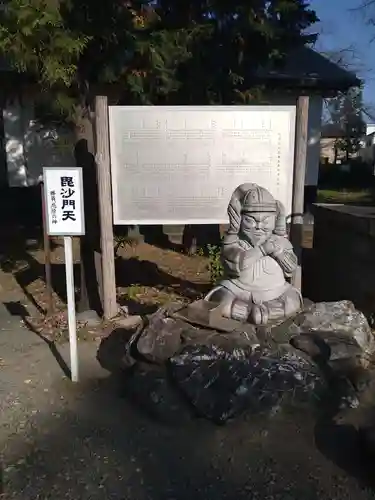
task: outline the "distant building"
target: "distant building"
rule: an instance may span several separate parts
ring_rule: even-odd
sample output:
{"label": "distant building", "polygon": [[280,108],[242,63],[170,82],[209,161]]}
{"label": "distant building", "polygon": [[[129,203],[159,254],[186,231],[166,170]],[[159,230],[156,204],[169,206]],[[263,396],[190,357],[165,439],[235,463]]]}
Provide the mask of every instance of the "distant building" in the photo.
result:
{"label": "distant building", "polygon": [[369,133],[364,137],[363,141],[363,145],[359,152],[359,155],[364,162],[371,165],[375,166],[375,125],[367,128],[367,130],[374,130]]}
{"label": "distant building", "polygon": [[[321,138],[320,143],[320,159],[321,163],[340,163],[346,159],[345,151],[338,149],[336,145],[338,139],[341,139],[345,137],[345,133],[338,125],[334,124],[327,124],[322,126]],[[356,153],[351,156],[355,157],[359,156],[359,153]]]}

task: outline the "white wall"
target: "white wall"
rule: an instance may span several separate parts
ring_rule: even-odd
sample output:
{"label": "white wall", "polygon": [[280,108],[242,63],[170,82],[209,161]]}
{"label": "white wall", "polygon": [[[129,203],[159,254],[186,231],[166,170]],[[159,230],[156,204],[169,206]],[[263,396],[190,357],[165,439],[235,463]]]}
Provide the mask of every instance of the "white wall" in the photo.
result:
{"label": "white wall", "polygon": [[18,99],[8,103],[3,113],[4,122],[5,144],[7,159],[8,179],[10,187],[25,187],[35,185],[41,178],[43,167],[48,166],[74,166],[73,139],[71,133],[53,126],[41,126],[35,119],[33,102],[21,103]]}
{"label": "white wall", "polygon": [[362,142],[362,146],[358,153],[362,160],[367,163],[370,164],[374,164],[375,160],[375,131],[365,137]]}
{"label": "white wall", "polygon": [[[71,134],[55,127],[41,127],[34,119],[34,107],[32,101],[26,101],[21,104],[18,100],[7,105],[4,111],[4,124],[9,183],[11,187],[31,186],[39,182],[44,166],[74,166],[73,141]],[[310,100],[308,128],[308,139],[306,185],[317,185],[319,169],[322,102],[322,97],[312,96]],[[291,97],[279,99],[275,104],[286,105],[295,104],[295,99]]]}
{"label": "white wall", "polygon": [[3,113],[5,144],[9,186],[28,186],[25,157],[23,116],[23,111],[18,100],[13,102],[9,102]]}

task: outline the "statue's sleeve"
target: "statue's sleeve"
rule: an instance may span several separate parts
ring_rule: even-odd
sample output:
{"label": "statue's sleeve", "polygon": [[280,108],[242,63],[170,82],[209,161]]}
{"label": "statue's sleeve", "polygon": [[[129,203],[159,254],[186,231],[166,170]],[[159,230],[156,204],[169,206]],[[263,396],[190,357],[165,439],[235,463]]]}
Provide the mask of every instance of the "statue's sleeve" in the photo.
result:
{"label": "statue's sleeve", "polygon": [[274,255],[275,260],[278,262],[284,273],[286,277],[291,277],[293,273],[296,269],[298,265],[298,258],[294,252],[293,247],[289,240],[283,238],[281,249],[279,252]]}
{"label": "statue's sleeve", "polygon": [[241,265],[243,258],[244,251],[241,247],[237,242],[224,242],[221,256],[224,269],[225,273],[228,277],[239,277],[241,270]]}
{"label": "statue's sleeve", "polygon": [[262,253],[257,249],[241,241],[238,237],[231,236],[224,239],[222,250],[222,260],[225,273],[228,277],[235,278],[240,277],[240,274],[254,261],[261,257]]}

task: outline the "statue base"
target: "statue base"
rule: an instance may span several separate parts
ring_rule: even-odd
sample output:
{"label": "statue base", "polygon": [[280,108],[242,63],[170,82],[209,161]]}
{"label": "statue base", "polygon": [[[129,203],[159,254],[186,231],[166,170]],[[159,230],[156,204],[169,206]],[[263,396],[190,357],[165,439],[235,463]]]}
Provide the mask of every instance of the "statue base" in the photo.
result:
{"label": "statue base", "polygon": [[191,303],[186,307],[172,314],[172,317],[186,321],[192,324],[224,332],[231,332],[240,329],[247,328],[254,332],[254,327],[255,326],[232,319],[227,318],[223,316],[223,307],[219,304],[201,299]]}
{"label": "statue base", "polygon": [[[220,307],[198,301],[187,307],[166,307],[145,318],[144,324],[129,335],[126,341],[117,333],[113,338],[114,343],[117,338],[121,345],[111,346],[111,338],[104,340],[98,351],[98,360],[111,371],[123,371],[130,368],[125,378],[134,397],[140,404],[163,419],[177,413],[177,420],[187,407],[194,408],[194,414],[221,424],[245,412],[256,413],[273,410],[291,397],[302,402],[326,400],[322,395],[335,386],[335,393],[330,394],[328,398],[335,397],[343,406],[355,407],[359,405],[360,394],[372,380],[372,370],[368,370],[368,366],[375,353],[375,339],[366,318],[348,301],[315,304],[307,303],[303,311],[279,324],[260,327],[219,317]],[[117,361],[107,359],[109,353],[116,353]],[[338,385],[331,383],[335,379]]]}
{"label": "statue base", "polygon": [[170,314],[172,318],[188,322],[193,325],[212,329],[221,332],[229,333],[242,332],[256,335],[260,339],[264,342],[285,340],[285,333],[303,312],[309,309],[313,304],[310,300],[304,299],[304,305],[301,311],[290,316],[277,321],[271,321],[266,325],[258,326],[245,322],[224,317],[222,311],[222,305],[202,299],[190,303],[189,305]]}

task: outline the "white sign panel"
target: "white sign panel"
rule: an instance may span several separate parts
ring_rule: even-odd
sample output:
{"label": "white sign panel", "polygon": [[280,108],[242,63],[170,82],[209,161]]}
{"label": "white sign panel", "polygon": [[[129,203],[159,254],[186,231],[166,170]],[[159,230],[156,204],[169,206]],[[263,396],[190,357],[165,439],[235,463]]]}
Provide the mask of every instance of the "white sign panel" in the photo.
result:
{"label": "white sign panel", "polygon": [[114,218],[114,224],[207,224],[228,222],[227,206],[234,188],[243,183],[253,182],[265,187],[285,205],[287,213],[291,213],[295,125],[295,106],[207,106],[201,107],[115,106],[109,108],[110,138]]}
{"label": "white sign panel", "polygon": [[44,188],[47,228],[48,234],[52,236],[72,236],[85,234],[83,194],[82,169],[77,167],[68,167],[62,168],[48,167],[43,169]]}

